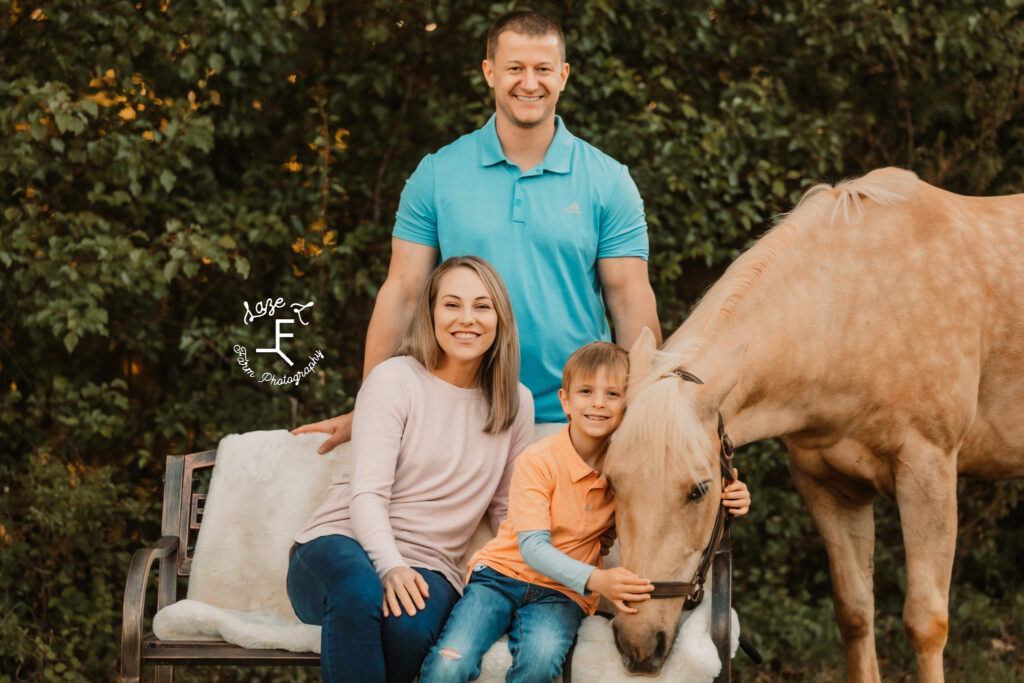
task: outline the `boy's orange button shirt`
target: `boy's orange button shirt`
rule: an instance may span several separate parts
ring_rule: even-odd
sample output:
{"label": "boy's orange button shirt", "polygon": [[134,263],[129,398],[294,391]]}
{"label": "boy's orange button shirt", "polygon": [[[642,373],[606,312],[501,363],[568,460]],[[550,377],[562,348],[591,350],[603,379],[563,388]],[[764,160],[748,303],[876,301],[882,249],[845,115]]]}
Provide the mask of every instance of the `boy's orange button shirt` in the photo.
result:
{"label": "boy's orange button shirt", "polygon": [[470,573],[477,563],[483,563],[502,574],[523,581],[557,590],[572,598],[589,616],[596,611],[601,596],[595,592],[586,598],[529,567],[520,554],[517,537],[520,531],[550,530],[553,546],[570,557],[596,567],[601,567],[600,538],[613,524],[615,507],[606,479],[582,460],[573,447],[566,428],[530,446],[516,459],[510,487],[509,518],[502,523],[496,536],[471,558],[469,566]]}

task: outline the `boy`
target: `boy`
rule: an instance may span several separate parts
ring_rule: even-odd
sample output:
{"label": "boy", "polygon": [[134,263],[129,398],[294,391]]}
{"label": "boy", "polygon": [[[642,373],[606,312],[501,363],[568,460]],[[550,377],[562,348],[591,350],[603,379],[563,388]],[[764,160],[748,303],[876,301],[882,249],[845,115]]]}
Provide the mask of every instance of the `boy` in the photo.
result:
{"label": "boy", "polygon": [[508,633],[513,662],[506,678],[510,681],[550,681],[561,674],[562,663],[583,618],[594,613],[602,594],[622,612],[636,612],[625,603],[647,600],[653,584],[625,568],[601,569],[602,537],[609,538],[614,519],[614,502],[606,481],[600,474],[609,439],[623,418],[629,355],[625,350],[609,342],[595,342],[578,349],[565,364],[559,398],[569,421],[565,429],[530,446],[517,458],[510,488],[509,518],[502,524],[496,537],[473,556],[470,582],[421,668],[420,683],[446,683],[476,679],[483,655],[502,634]]}

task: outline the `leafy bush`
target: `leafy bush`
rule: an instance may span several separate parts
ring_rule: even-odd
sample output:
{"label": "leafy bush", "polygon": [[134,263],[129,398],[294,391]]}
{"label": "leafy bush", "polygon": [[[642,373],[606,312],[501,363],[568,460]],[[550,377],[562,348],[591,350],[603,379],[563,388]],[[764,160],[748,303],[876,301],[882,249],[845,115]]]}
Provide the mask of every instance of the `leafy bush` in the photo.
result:
{"label": "leafy bush", "polygon": [[0,638],[5,644],[1,673],[17,680],[51,679],[90,680],[83,672],[113,671],[117,668],[121,610],[120,599],[130,554],[139,544],[138,533],[130,533],[137,520],[157,517],[159,513],[142,490],[126,496],[129,486],[117,477],[113,467],[89,468],[67,464],[42,453],[17,463],[0,465],[0,481],[6,482],[0,504],[0,532],[4,549],[0,557],[0,589],[5,597],[0,623]]}

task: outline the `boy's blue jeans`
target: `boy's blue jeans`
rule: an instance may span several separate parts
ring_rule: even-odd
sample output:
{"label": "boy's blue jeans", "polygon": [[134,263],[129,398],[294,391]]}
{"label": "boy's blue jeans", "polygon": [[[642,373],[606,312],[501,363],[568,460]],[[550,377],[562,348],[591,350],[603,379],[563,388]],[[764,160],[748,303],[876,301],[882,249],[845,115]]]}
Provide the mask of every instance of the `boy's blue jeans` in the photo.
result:
{"label": "boy's blue jeans", "polygon": [[462,598],[456,603],[438,641],[430,651],[420,672],[420,683],[448,683],[468,681],[479,677],[483,655],[507,631],[513,663],[506,676],[506,681],[513,683],[549,682],[561,674],[563,661],[585,614],[577,604],[563,593],[507,577],[483,565],[475,570]]}
{"label": "boy's blue jeans", "polygon": [[305,623],[321,625],[321,671],[324,682],[379,683],[409,683],[416,675],[425,655],[437,637],[452,606],[458,598],[458,593],[439,573],[421,568],[414,568],[429,584],[429,598],[425,598],[425,608],[412,616],[382,617],[383,586],[370,560],[358,541],[342,535],[330,535],[314,539],[297,547],[290,561],[287,582],[288,594],[297,616]]}

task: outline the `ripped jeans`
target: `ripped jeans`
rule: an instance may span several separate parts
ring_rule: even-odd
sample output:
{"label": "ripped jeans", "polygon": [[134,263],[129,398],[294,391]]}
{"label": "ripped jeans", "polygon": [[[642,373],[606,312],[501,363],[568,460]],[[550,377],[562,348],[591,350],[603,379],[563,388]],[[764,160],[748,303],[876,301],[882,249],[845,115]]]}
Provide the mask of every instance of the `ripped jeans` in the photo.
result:
{"label": "ripped jeans", "polygon": [[479,677],[483,655],[503,634],[508,633],[513,663],[505,678],[511,683],[530,683],[549,682],[561,674],[563,661],[585,614],[575,602],[561,592],[507,577],[483,565],[477,565],[461,599],[456,603],[440,636],[428,655],[420,672],[420,683],[452,683],[472,680]]}

